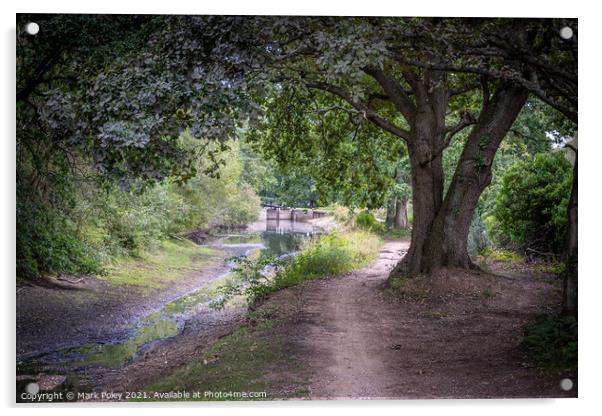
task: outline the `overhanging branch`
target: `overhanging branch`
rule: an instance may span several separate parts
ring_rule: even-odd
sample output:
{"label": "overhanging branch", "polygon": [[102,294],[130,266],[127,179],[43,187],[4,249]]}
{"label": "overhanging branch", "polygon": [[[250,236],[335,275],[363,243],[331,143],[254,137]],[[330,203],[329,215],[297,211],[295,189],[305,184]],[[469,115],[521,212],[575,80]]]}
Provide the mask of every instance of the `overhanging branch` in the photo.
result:
{"label": "overhanging branch", "polygon": [[410,133],[406,130],[399,127],[371,111],[365,104],[351,96],[351,94],[344,89],[338,86],[323,82],[306,80],[305,84],[310,88],[318,89],[336,95],[344,100],[361,113],[364,118],[370,121],[382,129],[390,133],[407,141],[411,139]]}

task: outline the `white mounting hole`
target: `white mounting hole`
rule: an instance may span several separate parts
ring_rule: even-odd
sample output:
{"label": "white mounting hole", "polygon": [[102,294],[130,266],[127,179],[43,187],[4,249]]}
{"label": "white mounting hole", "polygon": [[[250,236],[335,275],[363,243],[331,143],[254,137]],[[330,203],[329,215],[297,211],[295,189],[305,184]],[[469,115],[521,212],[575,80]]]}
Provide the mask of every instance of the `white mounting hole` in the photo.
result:
{"label": "white mounting hole", "polygon": [[567,40],[573,37],[573,31],[570,27],[566,26],[560,29],[560,37],[563,39]]}
{"label": "white mounting hole", "polygon": [[565,391],[569,391],[573,388],[573,384],[574,385],[572,380],[568,378],[564,378],[566,379],[561,380],[560,385],[561,389]]}
{"label": "white mounting hole", "polygon": [[25,31],[30,35],[36,35],[39,31],[39,26],[37,23],[33,22],[30,22],[25,25]]}
{"label": "white mounting hole", "polygon": [[40,388],[38,384],[34,382],[27,384],[26,388],[26,392],[31,395],[35,395],[39,392]]}

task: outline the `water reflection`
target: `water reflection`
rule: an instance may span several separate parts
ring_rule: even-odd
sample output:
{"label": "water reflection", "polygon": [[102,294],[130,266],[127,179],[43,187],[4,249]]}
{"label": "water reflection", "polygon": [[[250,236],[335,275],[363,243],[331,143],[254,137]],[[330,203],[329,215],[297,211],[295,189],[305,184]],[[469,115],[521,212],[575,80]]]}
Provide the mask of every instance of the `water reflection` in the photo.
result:
{"label": "water reflection", "polygon": [[266,220],[266,231],[268,232],[284,234],[285,233],[307,233],[312,234],[317,232],[316,227],[309,223],[305,222],[300,222],[288,220]]}
{"label": "water reflection", "polygon": [[309,222],[286,220],[268,220],[264,217],[253,223],[249,224],[245,233],[254,234],[266,232],[271,233],[278,233],[283,234],[288,233],[292,233],[315,234],[324,232],[324,229]]}

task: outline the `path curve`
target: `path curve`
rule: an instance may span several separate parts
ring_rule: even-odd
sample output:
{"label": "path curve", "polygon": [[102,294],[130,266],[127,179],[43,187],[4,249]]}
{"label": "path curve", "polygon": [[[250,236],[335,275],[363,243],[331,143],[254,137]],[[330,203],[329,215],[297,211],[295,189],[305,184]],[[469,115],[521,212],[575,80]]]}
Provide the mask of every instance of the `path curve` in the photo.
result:
{"label": "path curve", "polygon": [[[385,283],[389,272],[408,250],[409,241],[386,241],[377,260],[369,266],[342,277],[311,281],[291,291],[283,291],[281,301],[293,296],[299,306],[294,321],[284,330],[296,359],[309,373],[309,397],[313,399],[379,399],[575,397],[576,391],[565,392],[560,389],[558,376],[543,375],[537,370],[524,365],[520,344],[523,325],[531,314],[544,312],[558,301],[557,288],[532,278],[515,278],[485,274],[462,275],[463,271],[451,271],[439,281],[445,292],[467,283],[466,293],[449,296],[425,292],[415,299],[401,299],[386,292]],[[482,296],[483,285],[492,285],[493,296]]]}

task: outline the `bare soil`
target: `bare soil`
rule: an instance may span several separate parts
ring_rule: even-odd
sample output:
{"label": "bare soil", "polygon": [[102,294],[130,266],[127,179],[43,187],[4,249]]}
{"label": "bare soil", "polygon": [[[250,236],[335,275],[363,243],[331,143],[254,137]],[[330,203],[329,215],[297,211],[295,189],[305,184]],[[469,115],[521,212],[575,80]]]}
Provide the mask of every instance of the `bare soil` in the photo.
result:
{"label": "bare soil", "polygon": [[274,294],[262,307],[268,307],[272,304],[294,304],[297,309],[293,318],[277,332],[287,334],[292,356],[310,371],[309,397],[313,399],[362,398],[380,399],[475,398],[576,397],[576,389],[566,393],[558,386],[564,376],[544,374],[526,364],[520,346],[523,325],[531,314],[552,311],[559,302],[559,289],[550,283],[528,277],[515,277],[450,270],[431,277],[424,277],[403,281],[395,290],[387,289],[385,284],[389,271],[408,249],[408,242],[389,241],[384,246],[377,261],[372,265],[343,277],[308,282],[298,287]]}
{"label": "bare soil", "polygon": [[159,309],[166,303],[182,295],[205,285],[217,276],[228,271],[229,267],[220,260],[214,264],[197,271],[191,271],[173,283],[163,288],[149,291],[134,285],[116,285],[108,281],[94,277],[67,277],[62,280],[51,278],[45,278],[33,283],[24,281],[17,283],[17,360],[29,358],[71,347],[97,343],[109,343],[125,339],[131,335],[132,327],[139,319]]}

